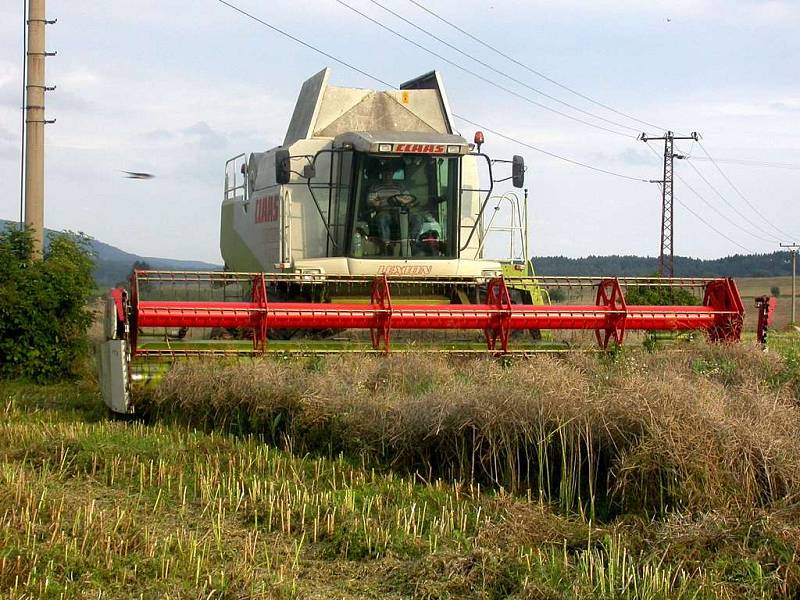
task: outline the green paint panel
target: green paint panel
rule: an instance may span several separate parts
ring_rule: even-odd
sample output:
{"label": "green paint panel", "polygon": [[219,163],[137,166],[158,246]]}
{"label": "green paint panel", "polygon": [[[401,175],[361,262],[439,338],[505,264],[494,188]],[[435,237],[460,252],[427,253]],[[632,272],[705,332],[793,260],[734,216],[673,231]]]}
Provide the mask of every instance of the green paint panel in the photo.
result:
{"label": "green paint panel", "polygon": [[220,248],[225,262],[228,268],[233,271],[248,272],[260,272],[264,270],[262,265],[235,229],[234,224],[234,210],[238,207],[234,204],[223,204],[221,214]]}

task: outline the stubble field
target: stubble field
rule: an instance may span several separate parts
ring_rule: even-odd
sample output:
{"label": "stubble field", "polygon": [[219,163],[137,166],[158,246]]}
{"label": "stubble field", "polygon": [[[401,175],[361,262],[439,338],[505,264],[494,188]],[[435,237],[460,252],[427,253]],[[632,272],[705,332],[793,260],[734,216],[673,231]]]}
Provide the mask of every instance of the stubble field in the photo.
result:
{"label": "stubble field", "polygon": [[800,371],[796,340],[783,336],[780,352],[764,353],[753,347],[712,348],[696,343],[651,353],[636,348],[610,356],[580,354],[509,361],[413,356],[270,359],[253,363],[194,363],[175,368],[159,386],[139,392],[141,418],[127,422],[109,421],[92,380],[52,387],[0,382],[0,471],[0,596],[12,598],[681,598],[796,597],[800,591],[800,452],[798,448]]}

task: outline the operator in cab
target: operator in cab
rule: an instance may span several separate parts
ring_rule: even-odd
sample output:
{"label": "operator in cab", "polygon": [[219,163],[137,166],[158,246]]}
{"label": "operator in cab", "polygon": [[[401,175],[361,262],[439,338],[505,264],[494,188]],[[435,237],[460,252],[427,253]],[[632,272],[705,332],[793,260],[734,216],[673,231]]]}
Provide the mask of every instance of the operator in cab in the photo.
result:
{"label": "operator in cab", "polygon": [[373,221],[384,250],[390,256],[392,252],[391,243],[395,238],[393,234],[398,222],[399,209],[407,208],[416,201],[415,197],[408,192],[395,178],[395,174],[399,172],[402,167],[402,161],[386,160],[380,164],[380,180],[371,187],[367,195],[367,206],[375,211]]}
{"label": "operator in cab", "polygon": [[[439,199],[430,197],[428,178],[425,162],[421,157],[406,157],[405,159],[395,158],[382,160],[380,166],[380,180],[371,186],[367,195],[366,204],[373,212],[373,230],[378,236],[378,242],[382,255],[394,256],[398,249],[402,256],[408,256],[407,250],[410,250],[411,256],[439,256],[442,228],[434,216],[431,206],[436,204]],[[402,233],[401,222],[406,223],[407,231]],[[406,251],[397,247],[397,242],[405,245]]]}

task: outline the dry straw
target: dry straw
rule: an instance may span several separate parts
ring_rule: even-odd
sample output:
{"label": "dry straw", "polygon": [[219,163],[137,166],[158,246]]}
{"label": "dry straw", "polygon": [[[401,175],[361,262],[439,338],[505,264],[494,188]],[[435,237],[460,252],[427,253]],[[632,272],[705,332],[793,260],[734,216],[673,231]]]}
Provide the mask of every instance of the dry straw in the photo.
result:
{"label": "dry straw", "polygon": [[141,400],[150,415],[171,416],[194,425],[263,435],[265,442],[287,446],[296,452],[347,453],[370,463],[416,472],[426,478],[443,477],[499,486],[516,491],[529,491],[564,508],[599,518],[630,511],[651,515],[678,509],[703,510],[735,506],[765,506],[796,496],[800,488],[800,449],[796,443],[800,414],[794,394],[794,378],[781,358],[746,347],[696,347],[652,354],[634,351],[610,358],[576,354],[565,357],[535,357],[506,364],[492,359],[457,359],[429,355],[343,356],[320,359],[267,360],[233,364],[205,362],[177,365],[159,385],[145,391]]}

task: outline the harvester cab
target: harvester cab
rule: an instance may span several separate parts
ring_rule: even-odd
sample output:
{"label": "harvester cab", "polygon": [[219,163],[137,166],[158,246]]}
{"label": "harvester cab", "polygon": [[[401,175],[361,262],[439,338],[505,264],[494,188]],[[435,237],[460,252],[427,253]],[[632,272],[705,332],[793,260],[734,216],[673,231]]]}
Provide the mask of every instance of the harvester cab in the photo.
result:
{"label": "harvester cab", "polygon": [[[400,90],[378,91],[329,86],[327,68],[304,83],[283,145],[268,152],[240,155],[228,161],[222,215],[221,250],[228,270],[313,274],[323,276],[371,276],[380,275],[485,278],[502,272],[501,261],[484,259],[482,218],[495,184],[493,170],[511,165],[511,179],[516,187],[524,186],[524,160],[516,155],[511,161],[493,160],[455,132],[450,111],[439,75],[434,71],[401,85]],[[488,181],[481,186],[479,164],[485,165]]]}
{"label": "harvester cab", "polygon": [[[352,132],[337,136],[332,143],[333,176],[329,185],[323,184],[315,190],[312,177],[306,178],[306,188],[316,205],[320,204],[318,197],[327,195],[325,202],[331,205],[330,214],[320,213],[320,220],[326,237],[325,256],[355,259],[377,259],[383,262],[437,259],[456,259],[460,257],[458,238],[461,157],[470,153],[470,147],[461,136]],[[316,164],[322,155],[309,156],[312,175],[317,172]],[[299,158],[276,154],[277,160],[288,161]],[[323,268],[336,270],[339,264],[330,263]],[[341,264],[350,268],[360,268],[352,262]]]}

